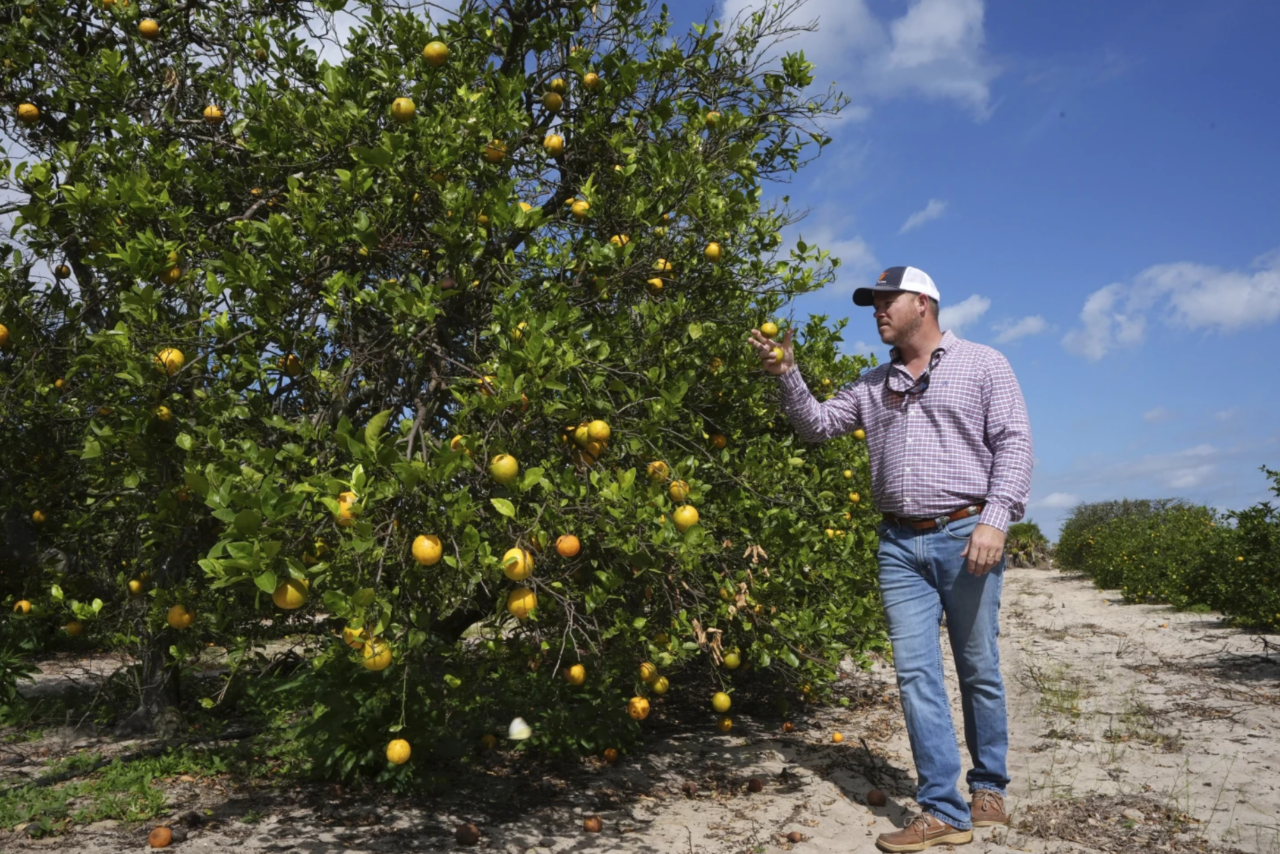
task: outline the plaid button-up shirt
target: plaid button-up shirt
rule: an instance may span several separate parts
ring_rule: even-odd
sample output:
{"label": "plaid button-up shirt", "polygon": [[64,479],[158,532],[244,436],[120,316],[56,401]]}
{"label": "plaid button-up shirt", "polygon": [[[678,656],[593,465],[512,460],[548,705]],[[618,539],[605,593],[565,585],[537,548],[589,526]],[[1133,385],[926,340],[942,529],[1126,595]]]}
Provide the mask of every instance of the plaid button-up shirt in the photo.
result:
{"label": "plaid button-up shirt", "polygon": [[976,503],[986,503],[978,521],[1003,530],[1024,516],[1033,463],[1029,420],[1021,390],[1006,358],[993,348],[962,339],[948,331],[943,335],[927,389],[921,394],[903,394],[886,389],[885,376],[892,371],[902,375],[893,378],[894,388],[909,388],[913,379],[893,347],[890,362],[874,367],[822,404],[809,391],[797,366],[779,377],[783,408],[802,442],[820,442],[864,428],[869,451],[873,499],[879,510],[911,518],[934,518]]}

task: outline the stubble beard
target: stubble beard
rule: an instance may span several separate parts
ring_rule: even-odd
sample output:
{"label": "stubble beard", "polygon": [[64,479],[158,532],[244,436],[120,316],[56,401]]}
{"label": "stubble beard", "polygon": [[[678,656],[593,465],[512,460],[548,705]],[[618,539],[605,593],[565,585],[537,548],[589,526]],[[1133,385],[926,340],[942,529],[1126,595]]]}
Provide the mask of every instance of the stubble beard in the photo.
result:
{"label": "stubble beard", "polygon": [[916,315],[904,325],[883,328],[880,332],[882,342],[888,345],[896,345],[903,341],[910,340],[922,326],[923,317]]}

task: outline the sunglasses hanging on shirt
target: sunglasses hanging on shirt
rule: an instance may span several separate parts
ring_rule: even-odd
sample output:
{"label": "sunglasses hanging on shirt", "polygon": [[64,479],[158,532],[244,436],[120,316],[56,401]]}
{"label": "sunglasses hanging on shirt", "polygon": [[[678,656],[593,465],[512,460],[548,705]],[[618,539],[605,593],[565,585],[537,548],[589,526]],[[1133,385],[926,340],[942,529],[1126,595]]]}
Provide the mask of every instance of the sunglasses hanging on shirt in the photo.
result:
{"label": "sunglasses hanging on shirt", "polygon": [[929,386],[931,372],[940,360],[943,350],[939,348],[932,352],[929,364],[919,377],[914,380],[907,388],[899,388],[894,385],[902,385],[905,381],[897,378],[900,373],[891,366],[885,377],[885,389],[898,394],[911,395],[922,395]]}

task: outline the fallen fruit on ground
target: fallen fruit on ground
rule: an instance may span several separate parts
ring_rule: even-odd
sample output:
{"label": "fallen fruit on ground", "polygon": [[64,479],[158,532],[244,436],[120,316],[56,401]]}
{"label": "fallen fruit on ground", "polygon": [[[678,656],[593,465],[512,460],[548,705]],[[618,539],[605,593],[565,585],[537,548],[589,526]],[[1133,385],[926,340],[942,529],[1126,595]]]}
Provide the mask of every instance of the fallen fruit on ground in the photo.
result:
{"label": "fallen fruit on ground", "polygon": [[787,834],[787,839],[789,843],[796,844],[802,842],[804,838],[803,834],[798,831],[793,831]]}
{"label": "fallen fruit on ground", "polygon": [[866,798],[868,805],[875,807],[884,807],[887,803],[887,797],[885,793],[878,789],[872,789],[868,791]]}
{"label": "fallen fruit on ground", "polygon": [[583,823],[583,827],[586,832],[593,833],[601,833],[603,826],[602,820],[597,814],[584,819]]}
{"label": "fallen fruit on ground", "polygon": [[697,784],[691,781],[686,781],[681,787],[684,794],[689,797],[693,797],[697,793],[698,789]]}
{"label": "fallen fruit on ground", "polygon": [[612,764],[617,762],[619,758],[619,751],[615,748],[606,748],[603,752],[603,757],[608,763]]}
{"label": "fallen fruit on ground", "polygon": [[474,846],[479,843],[481,836],[480,831],[476,825],[472,823],[466,823],[455,828],[455,839],[458,844],[466,846]]}
{"label": "fallen fruit on ground", "polygon": [[832,741],[835,743],[841,743],[843,740],[843,734],[837,731],[832,734]]}
{"label": "fallen fruit on ground", "polygon": [[151,848],[162,848],[167,847],[173,842],[173,834],[170,828],[166,827],[156,827],[148,834],[148,843]]}
{"label": "fallen fruit on ground", "polygon": [[758,777],[751,777],[748,782],[748,791],[755,793],[760,793],[763,789],[763,781]]}

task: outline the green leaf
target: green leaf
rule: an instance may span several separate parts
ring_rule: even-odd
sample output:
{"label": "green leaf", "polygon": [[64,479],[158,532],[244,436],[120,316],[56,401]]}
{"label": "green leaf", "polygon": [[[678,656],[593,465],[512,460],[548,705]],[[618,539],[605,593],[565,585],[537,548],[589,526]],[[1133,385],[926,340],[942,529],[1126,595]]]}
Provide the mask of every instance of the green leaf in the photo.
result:
{"label": "green leaf", "polygon": [[384,410],[371,418],[367,424],[364,433],[364,437],[365,445],[371,450],[376,452],[380,439],[382,433],[386,426],[391,415],[391,410]]}
{"label": "green leaf", "polygon": [[374,602],[376,594],[373,587],[359,589],[352,598],[355,603],[358,607],[367,607]]}
{"label": "green leaf", "polygon": [[245,509],[236,514],[234,522],[234,526],[237,532],[243,536],[248,537],[256,535],[260,528],[262,519],[261,514],[254,510],[250,509]]}
{"label": "green leaf", "polygon": [[193,437],[184,432],[179,434],[175,439],[175,444],[185,451],[191,451],[194,445]]}
{"label": "green leaf", "polygon": [[515,508],[510,500],[499,498],[491,498],[490,501],[497,511],[503,515],[511,518],[515,518]]}
{"label": "green leaf", "polygon": [[702,336],[703,332],[702,324],[697,322],[693,322],[688,325],[687,330],[689,335],[692,340],[697,340]]}
{"label": "green leaf", "polygon": [[267,570],[258,575],[254,579],[255,585],[264,592],[269,594],[273,593],[277,586],[277,579],[275,574],[272,570]]}

